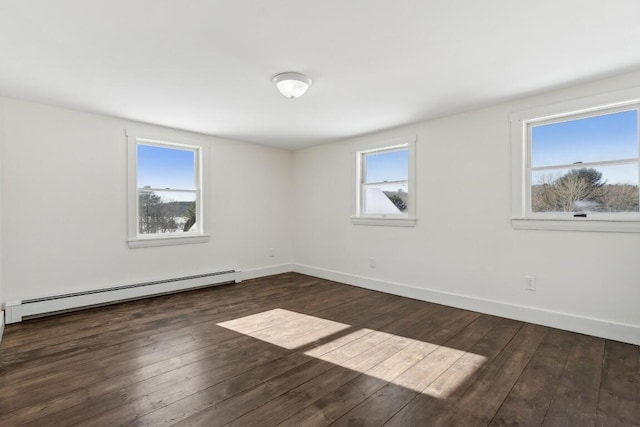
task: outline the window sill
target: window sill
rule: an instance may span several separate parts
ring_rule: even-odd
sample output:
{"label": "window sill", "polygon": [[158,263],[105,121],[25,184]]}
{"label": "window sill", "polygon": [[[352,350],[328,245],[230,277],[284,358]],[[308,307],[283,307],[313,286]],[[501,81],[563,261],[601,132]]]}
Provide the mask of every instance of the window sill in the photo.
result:
{"label": "window sill", "polygon": [[395,218],[373,217],[352,217],[351,220],[352,224],[357,225],[384,226],[409,227],[414,227],[416,223],[416,218]]}
{"label": "window sill", "polygon": [[128,244],[129,248],[137,248],[148,247],[165,246],[189,244],[205,243],[209,241],[211,235],[202,235],[183,236],[159,237],[141,238],[128,240]]}
{"label": "window sill", "polygon": [[565,231],[609,232],[634,233],[640,232],[640,220],[630,219],[613,220],[609,219],[592,219],[569,218],[565,219],[553,218],[524,218],[512,218],[511,221],[513,229],[536,230]]}

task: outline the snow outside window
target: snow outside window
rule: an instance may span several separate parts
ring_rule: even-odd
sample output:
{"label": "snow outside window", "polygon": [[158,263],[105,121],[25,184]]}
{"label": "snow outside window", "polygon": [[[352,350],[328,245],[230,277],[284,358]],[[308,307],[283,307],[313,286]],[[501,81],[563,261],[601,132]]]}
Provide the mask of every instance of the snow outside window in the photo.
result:
{"label": "snow outside window", "polygon": [[414,161],[413,156],[415,142],[415,138],[404,138],[390,142],[386,145],[355,152],[355,170],[356,180],[355,213],[352,219],[353,224],[415,226],[415,210]]}
{"label": "snow outside window", "polygon": [[139,137],[134,137],[129,139],[129,183],[130,187],[129,202],[129,247],[168,245],[168,244],[199,243],[205,237],[203,224],[202,187],[202,146],[191,145]]}

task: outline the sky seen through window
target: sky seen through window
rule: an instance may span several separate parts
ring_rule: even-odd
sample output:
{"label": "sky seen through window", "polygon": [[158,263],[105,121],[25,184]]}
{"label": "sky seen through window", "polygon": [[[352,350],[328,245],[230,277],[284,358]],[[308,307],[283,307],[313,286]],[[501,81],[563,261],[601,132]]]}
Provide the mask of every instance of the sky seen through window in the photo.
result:
{"label": "sky seen through window", "polygon": [[[532,143],[531,164],[532,168],[569,164],[631,159],[639,157],[638,134],[638,110],[630,110],[597,116],[532,127]],[[603,180],[610,184],[638,184],[638,163],[623,165],[601,166],[596,167],[603,175]],[[560,171],[545,171],[549,173],[566,173],[567,169]]]}
{"label": "sky seen through window", "polygon": [[[187,149],[160,147],[151,145],[137,144],[137,188],[147,187],[164,189],[169,188],[173,190],[195,190],[195,151]],[[161,192],[160,196],[177,201],[192,201],[195,196],[191,193]]]}

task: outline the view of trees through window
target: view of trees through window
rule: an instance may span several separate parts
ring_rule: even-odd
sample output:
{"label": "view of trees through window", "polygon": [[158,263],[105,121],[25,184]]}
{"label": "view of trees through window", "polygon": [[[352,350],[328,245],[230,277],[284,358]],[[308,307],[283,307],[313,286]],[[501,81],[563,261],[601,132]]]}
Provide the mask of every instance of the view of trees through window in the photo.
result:
{"label": "view of trees through window", "polygon": [[580,169],[573,169],[556,178],[551,173],[540,176],[537,184],[532,185],[531,191],[532,211],[537,212],[639,212],[639,189],[637,185],[617,183],[611,184],[604,180],[602,172],[592,168],[584,168]]}
{"label": "view of trees through window", "polygon": [[139,193],[139,222],[138,226],[140,234],[170,233],[175,232],[182,231],[186,232],[191,230],[196,221],[196,202],[167,200],[151,191],[143,191]]}
{"label": "view of trees through window", "polygon": [[531,125],[531,212],[606,212],[610,213],[639,212],[640,197],[639,184],[639,173],[638,108],[632,108],[622,111],[604,112],[599,115],[592,114],[581,117],[545,122]]}
{"label": "view of trees through window", "polygon": [[400,211],[404,213],[407,209],[406,201],[407,197],[407,193],[402,190],[403,189],[399,189],[395,192],[390,192],[388,191],[384,193],[389,199],[396,207]]}
{"label": "view of trees through window", "polygon": [[179,147],[145,144],[138,144],[137,149],[138,227],[138,234],[160,234],[196,231],[197,194],[196,187],[196,150]]}

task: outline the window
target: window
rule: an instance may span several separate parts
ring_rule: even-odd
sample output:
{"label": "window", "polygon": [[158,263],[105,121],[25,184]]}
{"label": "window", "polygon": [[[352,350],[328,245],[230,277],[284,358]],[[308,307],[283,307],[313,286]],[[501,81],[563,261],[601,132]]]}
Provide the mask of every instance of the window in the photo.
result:
{"label": "window", "polygon": [[519,228],[609,231],[640,231],[640,156],[639,121],[640,105],[637,95],[629,97],[629,92],[609,95],[512,115],[513,197],[513,226]]}
{"label": "window", "polygon": [[414,155],[415,137],[389,141],[385,144],[376,144],[355,153],[355,211],[351,221],[355,224],[382,225],[415,226],[415,214]]}
{"label": "window", "polygon": [[138,247],[205,242],[209,238],[204,233],[204,214],[202,192],[203,147],[193,144],[187,144],[133,136],[129,136],[129,247]]}

